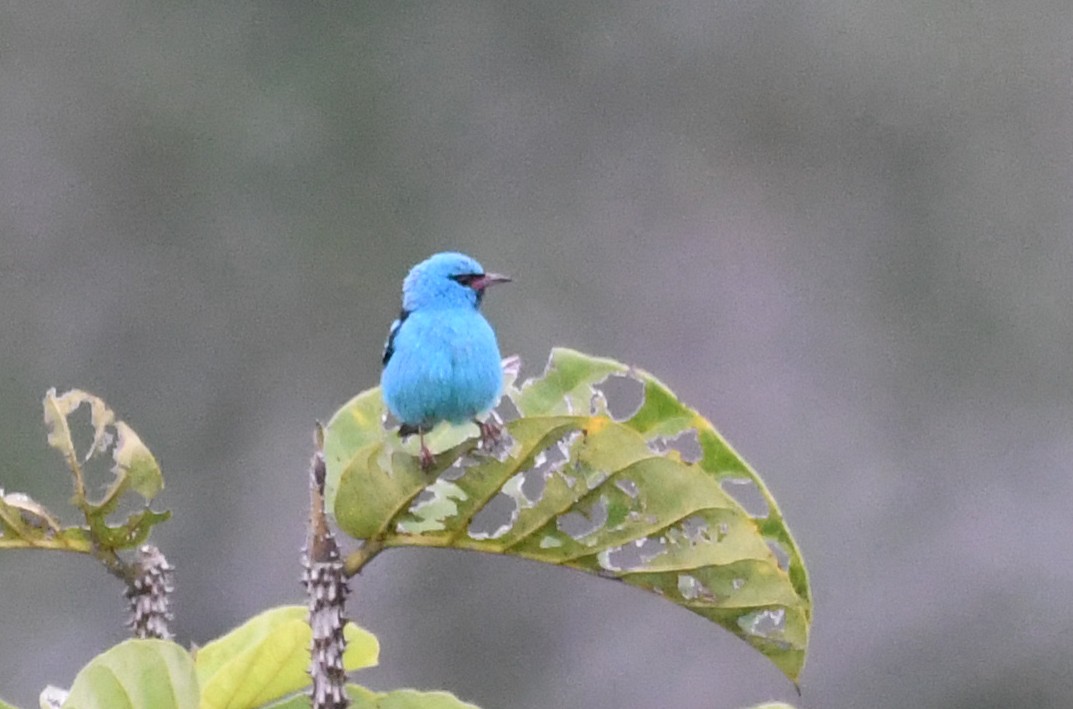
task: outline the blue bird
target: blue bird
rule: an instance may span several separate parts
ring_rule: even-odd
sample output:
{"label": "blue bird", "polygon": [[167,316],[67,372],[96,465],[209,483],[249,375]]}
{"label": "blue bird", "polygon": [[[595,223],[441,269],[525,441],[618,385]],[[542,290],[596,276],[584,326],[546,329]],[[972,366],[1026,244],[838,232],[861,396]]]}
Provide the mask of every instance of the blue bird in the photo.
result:
{"label": "blue bird", "polygon": [[424,435],[441,421],[458,424],[472,420],[480,427],[482,442],[494,441],[499,435],[499,429],[491,420],[483,422],[476,418],[491,409],[499,400],[502,388],[501,356],[494,331],[479,309],[486,287],[511,280],[507,276],[486,272],[476,260],[458,252],[442,252],[434,255],[413,267],[403,282],[402,311],[390,328],[383,356],[381,387],[386,406],[400,423],[399,436],[404,437],[417,433],[420,437],[421,463],[425,469],[433,464],[433,456],[425,444]]}

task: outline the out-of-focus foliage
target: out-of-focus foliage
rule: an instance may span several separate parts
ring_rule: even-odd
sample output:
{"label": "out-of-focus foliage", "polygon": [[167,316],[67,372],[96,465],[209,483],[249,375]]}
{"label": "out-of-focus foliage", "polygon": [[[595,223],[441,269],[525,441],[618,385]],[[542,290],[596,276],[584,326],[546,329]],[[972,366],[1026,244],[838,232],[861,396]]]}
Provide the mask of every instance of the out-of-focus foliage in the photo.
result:
{"label": "out-of-focus foliage", "polygon": [[125,641],[96,657],[81,670],[76,677],[64,706],[74,709],[189,709],[199,705],[198,683],[193,660],[187,651],[174,642],[152,639]]}
{"label": "out-of-focus foliage", "polygon": [[[296,693],[307,687],[311,630],[306,620],[307,608],[290,605],[267,610],[192,654],[175,643],[161,640],[127,640],[95,657],[79,672],[69,692],[51,686],[46,694],[72,709],[186,709],[197,706],[206,709],[233,707],[309,707],[309,698]],[[381,694],[353,684],[349,689],[356,706],[385,709],[476,709],[445,692],[421,692],[405,689]],[[350,622],[345,629],[347,644],[342,663],[348,672],[373,666],[378,662],[379,644],[374,635]],[[0,709],[8,706],[0,701]]]}
{"label": "out-of-focus foliage", "polygon": [[[117,524],[110,523],[109,519],[130,492],[148,503],[160,492],[164,483],[161,470],[152,454],[128,424],[118,418],[102,399],[80,390],[71,390],[59,396],[51,389],[44,398],[44,420],[48,430],[48,443],[62,455],[72,475],[74,493],[71,503],[83,514],[85,525],[65,526],[42,505],[22,493],[7,493],[0,496],[0,548],[27,548],[64,550],[99,555],[112,555],[118,551],[135,547],[145,540],[153,526],[168,519],[169,513],[152,511],[147,507],[128,514],[125,520]],[[92,489],[84,469],[87,463],[110,451],[114,464],[111,469],[113,479],[100,499],[95,499],[88,490]],[[92,440],[84,454],[79,454],[73,441],[69,417],[84,404],[90,409]]]}

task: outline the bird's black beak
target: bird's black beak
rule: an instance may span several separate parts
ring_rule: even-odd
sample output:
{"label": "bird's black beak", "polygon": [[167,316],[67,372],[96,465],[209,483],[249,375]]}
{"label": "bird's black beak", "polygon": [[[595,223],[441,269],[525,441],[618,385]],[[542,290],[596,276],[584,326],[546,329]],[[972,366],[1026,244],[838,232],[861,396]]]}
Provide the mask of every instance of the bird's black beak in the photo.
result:
{"label": "bird's black beak", "polygon": [[511,278],[504,275],[493,273],[486,273],[474,278],[468,285],[474,290],[480,292],[486,288],[494,284],[511,282]]}

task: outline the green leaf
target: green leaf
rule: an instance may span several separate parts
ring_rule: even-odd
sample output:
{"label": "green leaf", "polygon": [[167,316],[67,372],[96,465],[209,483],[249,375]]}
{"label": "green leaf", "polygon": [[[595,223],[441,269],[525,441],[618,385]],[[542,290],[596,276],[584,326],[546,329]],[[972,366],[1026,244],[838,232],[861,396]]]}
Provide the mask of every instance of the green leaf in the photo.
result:
{"label": "green leaf", "polygon": [[[415,457],[415,443],[400,444],[396,431],[383,428],[384,408],[378,388],[361,393],[334,415],[326,428],[325,451],[328,470],[327,502],[340,528],[353,537],[372,541],[364,550],[408,546],[458,548],[517,556],[580,570],[651,591],[726,628],[766,656],[795,682],[804,663],[811,617],[810,587],[803,560],[776,502],[761,479],[701,414],[679,401],[667,387],[650,374],[609,359],[556,348],[543,375],[505,391],[521,415],[506,425],[507,451],[497,456],[476,452],[477,439],[458,440],[459,428],[442,425],[429,437],[436,460],[432,470],[423,471]],[[636,412],[613,419],[606,399],[617,379],[632,383],[644,396]]]}
{"label": "green leaf", "polygon": [[[259,706],[280,699],[309,685],[310,646],[312,635],[307,619],[308,610],[302,606],[282,606],[263,612],[232,631],[197,650],[195,657],[197,673],[202,689],[202,709]],[[348,623],[344,631],[348,643],[344,658],[344,666],[349,671],[377,665],[380,647],[374,635],[352,623]]]}
{"label": "green leaf", "polygon": [[97,656],[77,674],[64,708],[71,709],[143,709],[148,706],[157,709],[187,709],[198,706],[199,698],[198,683],[193,661],[188,652],[173,642],[161,640],[128,640]]}
{"label": "green leaf", "polygon": [[115,463],[113,470],[117,477],[126,476],[131,489],[139,494],[147,500],[153,499],[163,488],[163,479],[161,469],[152,454],[133,430],[124,421],[116,421],[115,426],[117,433],[117,440],[113,455]]}
{"label": "green leaf", "polygon": [[86,553],[92,553],[93,549],[92,541],[84,529],[77,527],[64,527],[46,508],[22,493],[13,493],[3,494],[0,490],[0,548],[24,548],[57,549]]}
{"label": "green leaf", "polygon": [[[134,548],[146,540],[153,526],[169,518],[171,513],[154,511],[146,507],[128,514],[124,520],[110,523],[109,518],[119,507],[128,492],[134,492],[146,502],[151,501],[163,487],[163,476],[157,461],[135,432],[112,411],[102,399],[78,389],[59,395],[51,388],[43,399],[44,420],[48,429],[48,443],[62,454],[74,480],[73,503],[85,517],[85,526],[65,527],[46,509],[22,493],[0,494],[0,548],[44,548],[108,555],[120,550]],[[102,498],[95,500],[88,498],[83,465],[96,456],[107,453],[110,447],[114,464],[111,469],[113,478]],[[84,404],[89,407],[93,439],[84,455],[79,455],[73,442],[69,417]]]}
{"label": "green leaf", "polygon": [[8,703],[1,699],[0,700],[0,709],[19,709],[13,705]]}
{"label": "green leaf", "polygon": [[[348,456],[367,445],[380,442],[383,437],[380,423],[384,414],[384,408],[379,389],[370,389],[356,396],[334,415],[331,423],[333,434],[324,441],[326,460],[339,459],[344,456]],[[325,490],[326,500],[330,501],[334,499],[338,485],[338,475],[333,477],[330,466]]]}
{"label": "green leaf", "polygon": [[[125,422],[118,420],[113,412],[102,399],[81,390],[72,390],[56,396],[55,389],[49,389],[44,400],[44,419],[49,430],[48,442],[63,455],[76,481],[76,504],[89,506],[95,513],[107,514],[115,508],[121,495],[129,489],[135,491],[147,501],[153,499],[163,487],[163,478],[160,468],[152,454],[137,435]],[[92,501],[86,498],[80,460],[73,442],[68,417],[84,404],[90,407],[93,441],[81,461],[87,462],[96,455],[104,453],[114,444],[112,454],[114,479],[101,501]]]}
{"label": "green leaf", "polygon": [[452,694],[442,691],[423,692],[410,689],[404,689],[383,693],[374,692],[358,685],[347,685],[348,694],[351,700],[351,709],[479,709],[476,705],[460,700]]}

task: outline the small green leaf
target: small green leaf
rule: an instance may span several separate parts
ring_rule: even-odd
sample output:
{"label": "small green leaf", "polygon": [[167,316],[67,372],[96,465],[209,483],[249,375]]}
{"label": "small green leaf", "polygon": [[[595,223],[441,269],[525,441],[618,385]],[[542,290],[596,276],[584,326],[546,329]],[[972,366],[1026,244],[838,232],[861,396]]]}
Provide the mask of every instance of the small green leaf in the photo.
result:
{"label": "small green leaf", "polygon": [[[263,612],[232,631],[197,650],[195,660],[202,691],[202,709],[233,707],[254,707],[278,700],[309,685],[310,646],[312,634],[306,619],[309,610],[301,606],[282,606]],[[379,646],[374,635],[352,623],[348,623],[344,631],[347,642],[344,665],[348,671],[374,666],[378,662]]]}
{"label": "small green leaf", "polygon": [[115,465],[113,471],[117,477],[126,475],[132,489],[147,500],[152,500],[161,490],[164,484],[161,470],[153,455],[133,430],[123,420],[115,423],[118,437],[113,454]]}
{"label": "small green leaf", "polygon": [[147,508],[133,513],[124,521],[116,525],[109,525],[102,515],[92,512],[87,517],[89,528],[78,526],[62,526],[47,509],[22,493],[11,493],[0,496],[0,548],[24,548],[47,549],[93,554],[95,548],[117,550],[137,547],[147,539],[153,526],[170,518],[170,512],[157,512]]}
{"label": "small green leaf", "polygon": [[118,525],[107,525],[101,517],[95,516],[91,518],[91,522],[93,533],[99,545],[105,548],[118,549],[130,549],[140,546],[148,537],[153,526],[169,519],[170,511],[157,512],[150,509],[144,509],[129,515],[127,519]]}
{"label": "small green leaf", "polygon": [[382,693],[374,692],[358,685],[347,685],[348,694],[351,700],[351,709],[480,709],[475,705],[461,700],[450,693],[442,691],[425,692],[409,689],[403,689]]}
{"label": "small green leaf", "polygon": [[[62,453],[74,480],[74,504],[85,517],[86,527],[63,528],[47,510],[33,502],[33,508],[21,505],[21,522],[14,521],[12,507],[20,507],[7,498],[0,502],[0,547],[32,546],[38,548],[65,549],[87,553],[97,550],[105,554],[137,546],[147,538],[153,526],[169,518],[170,513],[153,511],[148,508],[129,514],[123,522],[109,523],[109,517],[116,512],[128,491],[132,491],[148,502],[160,492],[164,483],[161,469],[152,454],[133,430],[116,416],[103,400],[84,391],[75,389],[59,395],[51,388],[44,397],[43,406],[49,444]],[[89,498],[82,465],[96,455],[106,453],[111,446],[114,464],[111,469],[113,478],[102,498],[95,500]],[[73,442],[68,417],[83,405],[89,406],[93,438],[85,455],[80,458]]]}
{"label": "small green leaf", "polygon": [[0,700],[0,709],[19,709],[13,705],[8,703],[1,699]]}
{"label": "small green leaf", "polygon": [[[76,504],[86,504],[95,511],[106,515],[115,508],[121,495],[128,489],[132,489],[147,500],[153,499],[163,487],[163,478],[159,466],[149,450],[134,431],[124,422],[117,419],[114,413],[102,399],[84,391],[75,389],[58,396],[51,388],[44,398],[44,419],[49,431],[47,442],[63,454],[76,480]],[[112,456],[115,463],[112,470],[115,477],[104,497],[98,501],[86,500],[79,457],[73,443],[68,417],[84,403],[90,407],[93,440],[81,462],[88,461],[97,454],[106,452],[114,442]]]}
{"label": "small green leaf", "polygon": [[[477,442],[467,428],[439,425],[429,437],[436,462],[430,471],[420,469],[413,444],[400,444],[396,431],[383,428],[384,408],[378,388],[361,393],[334,415],[326,428],[327,500],[340,528],[353,537],[376,542],[369,549],[409,546],[457,548],[512,555],[580,570],[651,591],[726,628],[766,656],[795,682],[803,666],[811,620],[810,588],[804,562],[776,502],[761,479],[703,416],[683,403],[653,375],[609,359],[556,348],[543,375],[505,390],[521,416],[505,425],[506,450],[495,456],[475,453]],[[617,420],[612,417],[604,388],[609,378],[632,380],[644,396],[638,410]]]}
{"label": "small green leaf", "polygon": [[0,494],[0,548],[23,548],[58,549],[91,554],[93,545],[85,530],[77,527],[63,527],[60,523],[46,508],[22,493]]}
{"label": "small green leaf", "polygon": [[161,640],[128,640],[97,656],[77,674],[64,709],[143,709],[150,706],[156,709],[187,709],[198,706],[199,698],[198,683],[193,661],[187,651],[173,642]]}

